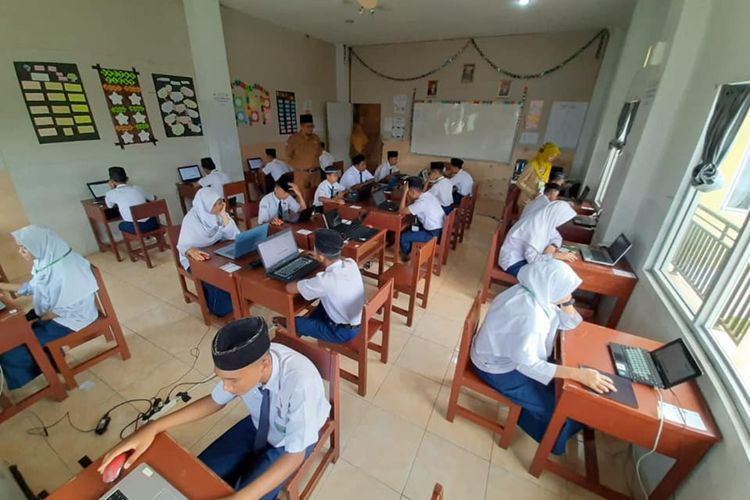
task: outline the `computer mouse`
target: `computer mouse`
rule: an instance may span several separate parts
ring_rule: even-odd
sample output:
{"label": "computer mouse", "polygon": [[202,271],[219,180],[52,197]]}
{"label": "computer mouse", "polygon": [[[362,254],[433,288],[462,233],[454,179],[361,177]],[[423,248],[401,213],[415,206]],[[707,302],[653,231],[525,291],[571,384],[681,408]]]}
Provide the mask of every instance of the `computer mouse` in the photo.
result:
{"label": "computer mouse", "polygon": [[112,460],[107,466],[102,473],[102,478],[105,483],[111,483],[115,481],[120,475],[126,460],[129,455],[128,451],[119,455]]}

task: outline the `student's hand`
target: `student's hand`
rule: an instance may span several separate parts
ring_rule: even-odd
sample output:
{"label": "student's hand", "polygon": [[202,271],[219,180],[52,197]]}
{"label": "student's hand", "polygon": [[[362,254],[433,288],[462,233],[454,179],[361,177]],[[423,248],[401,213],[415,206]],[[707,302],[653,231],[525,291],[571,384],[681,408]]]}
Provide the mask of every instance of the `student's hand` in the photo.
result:
{"label": "student's hand", "polygon": [[343,197],[338,197],[333,200],[336,203],[340,205],[344,205],[346,203]]}
{"label": "student's hand", "polygon": [[294,183],[289,183],[289,186],[296,195],[301,198],[302,197],[301,192],[298,186]]}
{"label": "student's hand", "polygon": [[555,259],[560,260],[564,262],[574,262],[578,260],[578,255],[573,252],[556,252],[552,255]]}
{"label": "student's hand", "polygon": [[279,226],[284,224],[284,222],[283,220],[278,218],[275,218],[271,220],[270,224],[274,226]]}
{"label": "student's hand", "polygon": [[611,378],[602,374],[598,371],[590,368],[579,368],[575,380],[590,388],[600,394],[612,392],[616,392],[616,388]]}
{"label": "student's hand", "polygon": [[110,450],[104,457],[101,464],[96,471],[102,474],[108,464],[114,459],[123,453],[130,451],[132,452],[124,464],[124,469],[128,469],[150,446],[156,437],[156,433],[151,426],[146,426],[132,435]]}
{"label": "student's hand", "polygon": [[548,245],[544,250],[543,254],[553,254],[557,252],[557,247],[554,245]]}
{"label": "student's hand", "polygon": [[197,261],[204,261],[210,259],[210,254],[198,249],[192,248],[186,251],[186,255],[191,258]]}

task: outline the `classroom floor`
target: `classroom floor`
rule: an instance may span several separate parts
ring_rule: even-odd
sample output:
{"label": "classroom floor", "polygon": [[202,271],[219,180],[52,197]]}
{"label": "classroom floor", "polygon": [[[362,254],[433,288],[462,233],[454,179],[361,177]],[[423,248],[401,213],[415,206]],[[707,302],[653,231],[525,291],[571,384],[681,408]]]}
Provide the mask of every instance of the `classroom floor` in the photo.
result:
{"label": "classroom floor", "polygon": [[[527,472],[537,444],[519,429],[509,450],[500,449],[493,434],[457,416],[453,424],[444,419],[455,365],[455,353],[465,315],[479,286],[495,221],[478,215],[463,244],[451,255],[441,277],[434,277],[427,310],[418,307],[413,327],[407,328],[403,317],[394,314],[389,364],[383,365],[372,355],[367,398],[358,397],[352,384],[342,380],[341,411],[342,452],[338,463],[330,467],[312,497],[321,500],[352,499],[429,499],[435,482],[443,483],[446,499],[585,499],[598,497],[546,472],[537,480]],[[44,400],[0,425],[0,459],[17,464],[34,491],[52,491],[81,470],[78,460],[85,455],[95,459],[116,443],[121,429],[134,419],[145,403],[130,403],[114,411],[109,429],[103,436],[75,431],[65,418],[50,430],[47,438],[27,432],[40,426],[39,418],[49,425],[69,413],[70,421],[80,429],[91,429],[107,409],[127,399],[152,397],[162,387],[172,387],[175,383],[200,381],[213,372],[209,345],[216,328],[204,326],[197,304],[184,304],[169,251],[156,256],[157,267],[149,271],[143,262],[117,262],[111,253],[89,255],[90,261],[100,267],[132,354],[131,360],[109,359],[77,377],[80,385],[62,402]],[[598,435],[600,473],[604,484],[629,494],[633,489],[634,474],[630,448],[624,443]],[[173,430],[172,435],[186,448],[197,454],[247,413],[244,406],[235,402],[214,417]],[[504,413],[496,403],[464,394],[461,401],[492,418]],[[582,469],[582,444],[572,441],[563,460]],[[214,381],[196,387],[191,394],[197,398],[210,392]],[[102,345],[83,346],[70,355],[83,356]],[[254,312],[270,319],[274,313],[261,309]],[[33,390],[34,382],[20,391]],[[199,343],[199,352],[192,350]]]}

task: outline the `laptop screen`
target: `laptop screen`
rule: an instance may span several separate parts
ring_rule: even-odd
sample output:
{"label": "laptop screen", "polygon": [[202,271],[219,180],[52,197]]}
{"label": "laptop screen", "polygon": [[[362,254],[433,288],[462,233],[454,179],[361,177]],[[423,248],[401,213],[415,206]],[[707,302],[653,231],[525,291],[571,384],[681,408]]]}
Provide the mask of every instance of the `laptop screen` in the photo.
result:
{"label": "laptop screen", "polygon": [[182,182],[189,182],[197,180],[201,178],[201,173],[198,165],[192,165],[190,166],[179,167],[178,170]]}
{"label": "laptop screen", "polygon": [[589,186],[585,186],[581,192],[579,194],[576,200],[580,203],[584,202],[590,191],[590,187]]}
{"label": "laptop screen", "polygon": [[262,162],[261,158],[255,157],[257,158],[251,158],[247,159],[248,168],[251,170],[257,170],[261,168],[262,166]]}
{"label": "laptop screen", "polygon": [[613,262],[617,262],[629,249],[631,246],[631,244],[624,234],[620,234],[617,238],[608,248],[608,252]]}
{"label": "laptop screen", "polygon": [[298,248],[291,229],[274,235],[262,242],[258,244],[258,250],[266,270],[272,269],[277,264],[283,261],[289,257],[298,254]]}
{"label": "laptop screen", "polygon": [[701,372],[692,356],[681,338],[669,343],[662,347],[651,352],[652,357],[660,372],[666,388],[671,387],[685,381],[701,375]]}
{"label": "laptop screen", "polygon": [[375,190],[371,193],[374,204],[377,206],[385,202],[386,201],[386,197],[383,191],[384,190]]}
{"label": "laptop screen", "polygon": [[95,182],[86,183],[93,197],[97,199],[103,199],[108,191],[111,189],[109,185],[108,181],[99,181]]}
{"label": "laptop screen", "polygon": [[334,209],[324,213],[324,221],[327,229],[332,229],[336,226],[341,223],[341,219],[339,216],[338,210]]}

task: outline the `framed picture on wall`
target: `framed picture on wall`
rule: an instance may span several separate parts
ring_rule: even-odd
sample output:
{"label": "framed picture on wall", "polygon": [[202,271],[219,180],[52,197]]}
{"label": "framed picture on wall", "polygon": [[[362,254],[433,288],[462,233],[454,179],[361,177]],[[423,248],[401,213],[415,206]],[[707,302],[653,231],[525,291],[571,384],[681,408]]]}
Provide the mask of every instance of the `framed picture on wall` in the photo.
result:
{"label": "framed picture on wall", "polygon": [[437,95],[438,87],[438,80],[430,80],[428,81],[427,92],[427,96],[430,97],[434,97]]}
{"label": "framed picture on wall", "polygon": [[464,64],[462,74],[461,83],[472,83],[474,79],[475,64]]}
{"label": "framed picture on wall", "polygon": [[498,97],[504,98],[509,97],[511,88],[511,80],[501,80],[498,93]]}

